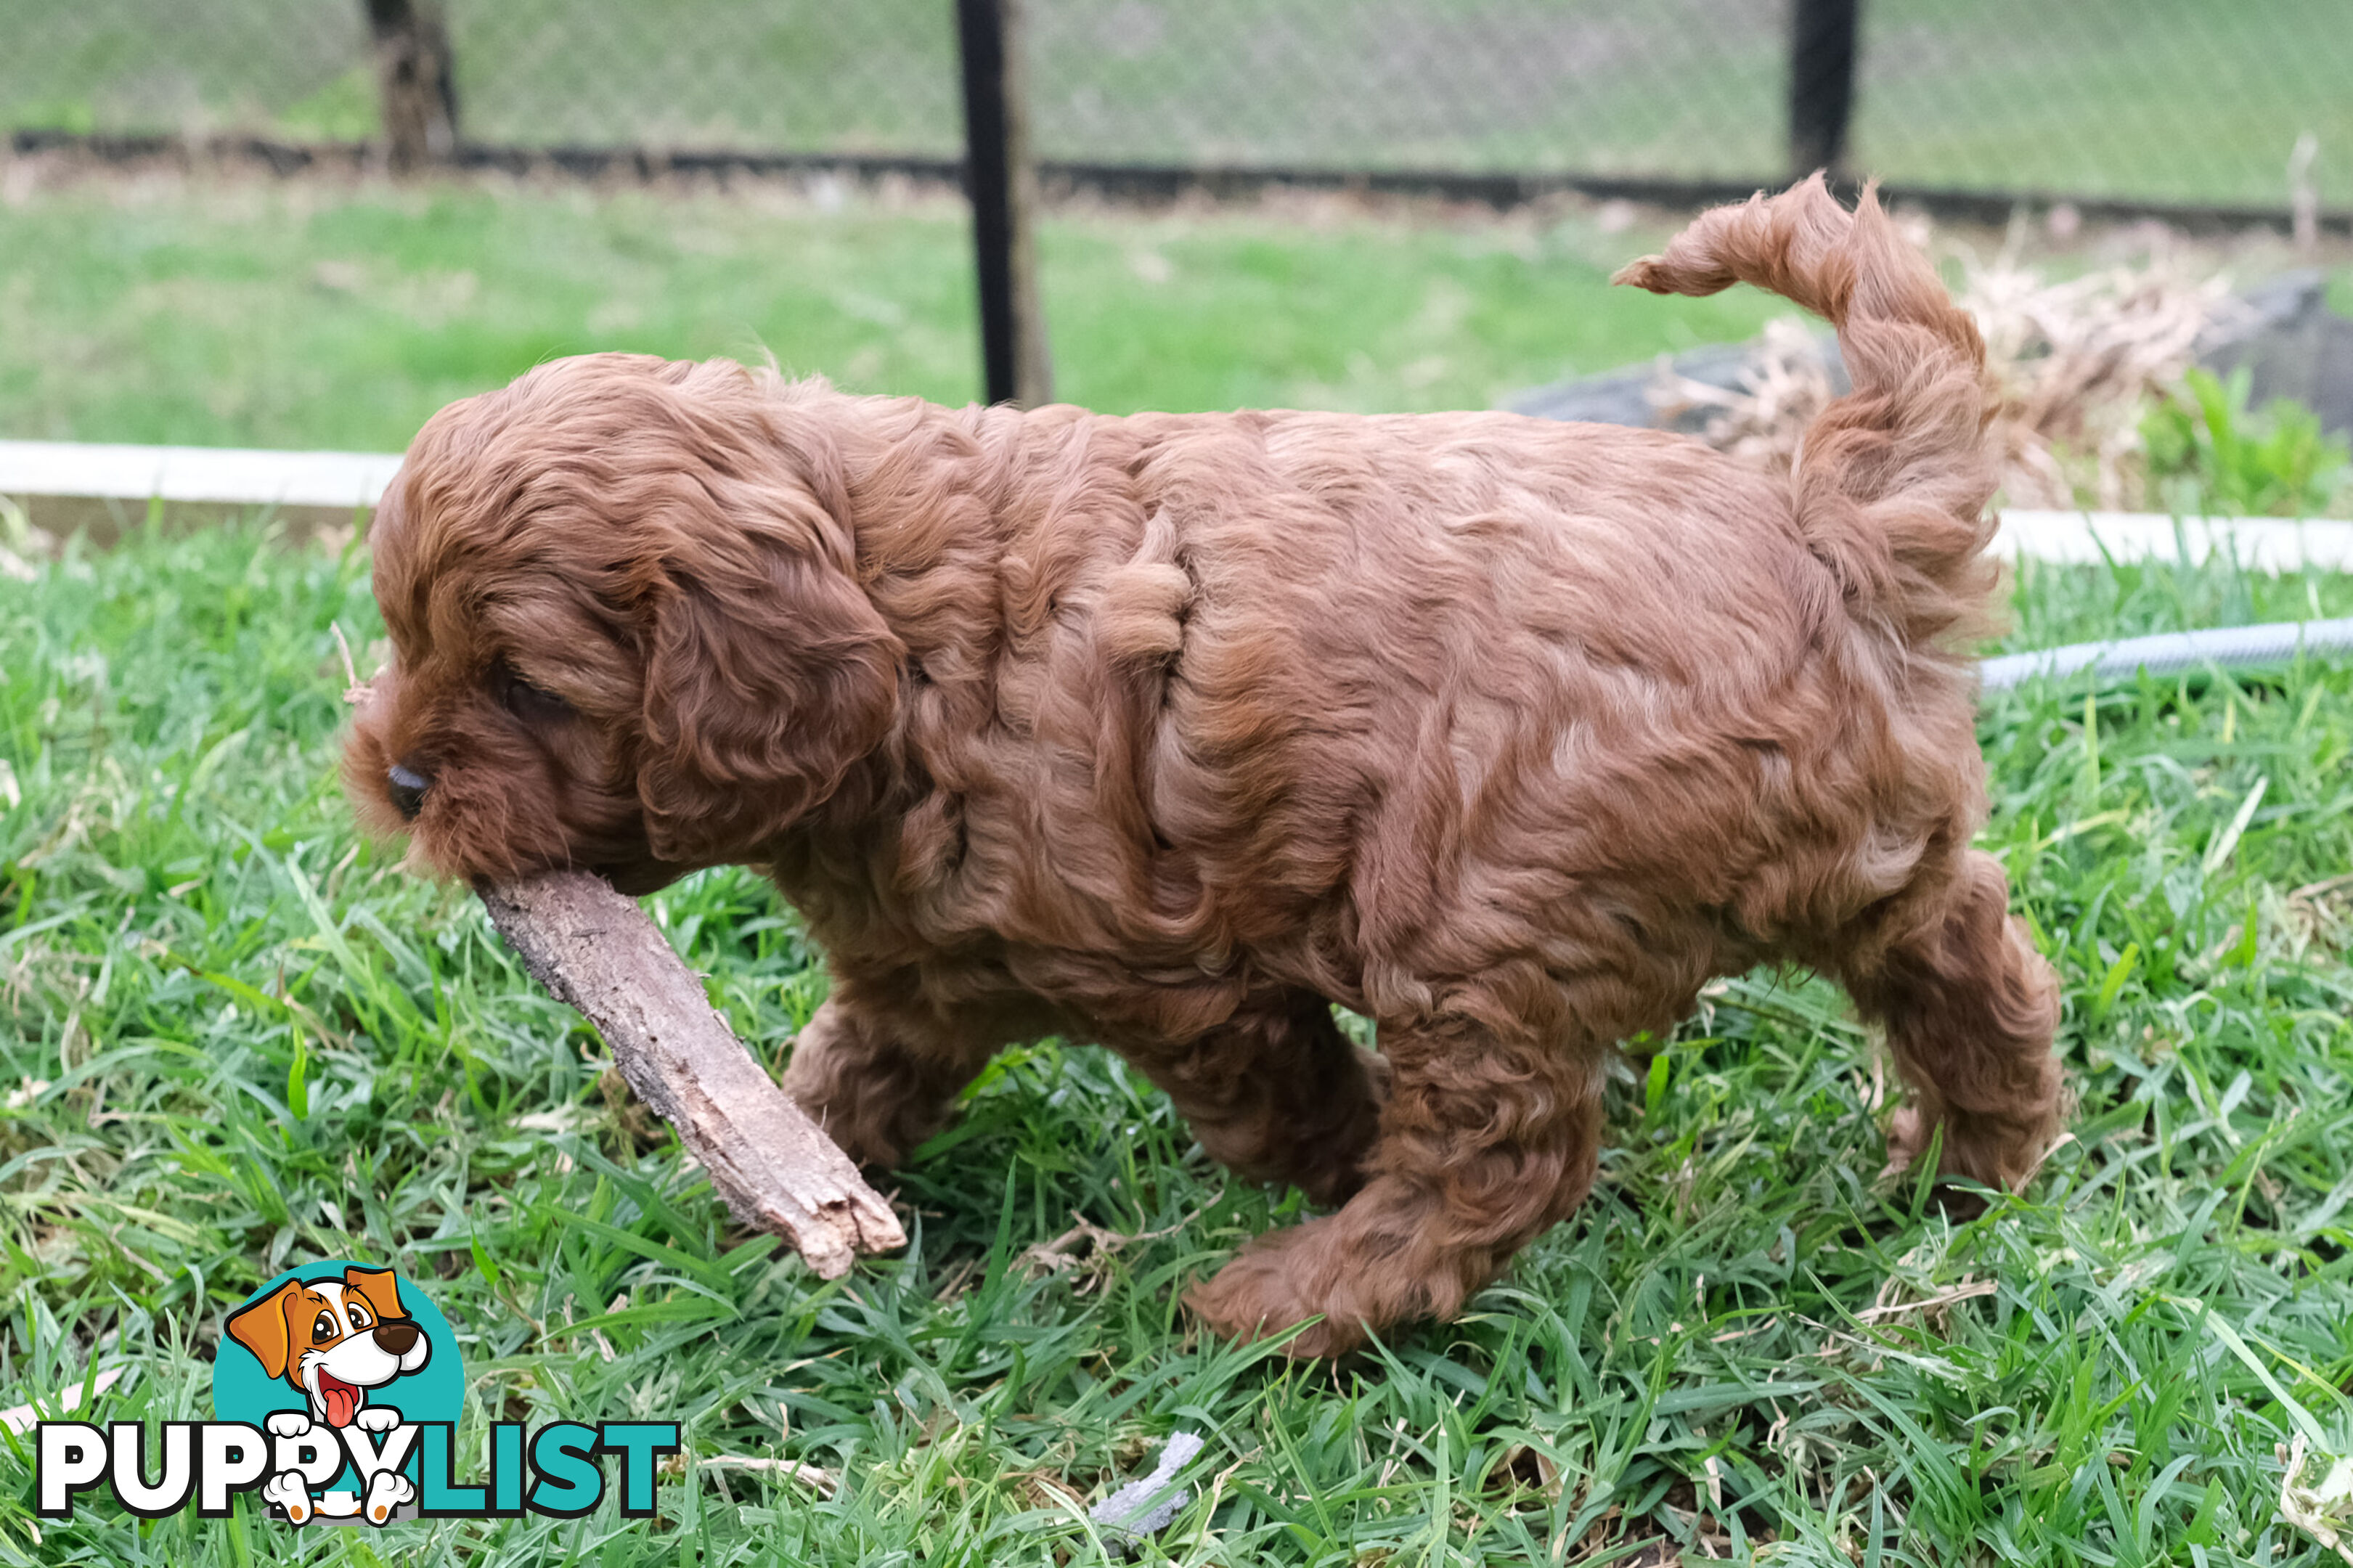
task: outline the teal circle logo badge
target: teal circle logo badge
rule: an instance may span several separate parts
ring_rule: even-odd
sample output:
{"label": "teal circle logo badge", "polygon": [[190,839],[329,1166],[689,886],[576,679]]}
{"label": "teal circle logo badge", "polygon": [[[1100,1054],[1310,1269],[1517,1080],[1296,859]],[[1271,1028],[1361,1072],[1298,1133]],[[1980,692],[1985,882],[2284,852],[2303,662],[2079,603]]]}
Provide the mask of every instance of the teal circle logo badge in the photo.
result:
{"label": "teal circle logo badge", "polygon": [[387,1268],[334,1258],[280,1273],[229,1315],[214,1365],[214,1404],[218,1420],[247,1423],[269,1435],[273,1459],[259,1492],[273,1515],[298,1525],[312,1521],[383,1523],[417,1515],[421,1455],[415,1436],[422,1427],[453,1430],[461,1412],[466,1382],[451,1325],[417,1286]]}
{"label": "teal circle logo badge", "polygon": [[230,1519],[238,1494],[255,1494],[270,1517],[290,1523],[384,1526],[400,1520],[585,1518],[607,1497],[607,1460],[619,1461],[618,1514],[628,1520],[655,1519],[662,1458],[683,1452],[681,1422],[552,1420],[532,1431],[521,1420],[488,1423],[486,1470],[479,1482],[460,1482],[457,1436],[467,1385],[452,1326],[415,1282],[382,1266],[334,1258],[280,1273],[228,1314],[214,1362],[215,1420],[165,1420],[151,1442],[148,1422],[135,1416],[105,1424],[63,1418],[35,1422],[37,1515],[43,1520],[72,1520],[78,1497],[104,1487],[127,1512],[153,1521],[193,1508],[200,1519]]}

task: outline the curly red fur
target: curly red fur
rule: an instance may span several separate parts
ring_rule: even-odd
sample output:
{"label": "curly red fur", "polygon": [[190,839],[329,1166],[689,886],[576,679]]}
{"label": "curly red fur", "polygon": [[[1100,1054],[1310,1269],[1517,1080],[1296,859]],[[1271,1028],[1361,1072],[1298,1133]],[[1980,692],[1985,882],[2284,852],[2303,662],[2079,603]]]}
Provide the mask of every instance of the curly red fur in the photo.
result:
{"label": "curly red fur", "polygon": [[[1916,1091],[1894,1143],[1908,1157],[1941,1122],[1946,1167],[1993,1184],[2023,1181],[2056,1126],[2052,976],[2008,916],[2000,868],[1968,846],[1986,810],[1964,637],[1983,623],[1990,584],[1981,350],[1969,324],[1869,196],[1849,215],[1816,183],[1706,216],[1625,279],[1662,292],[1763,284],[1836,322],[1856,389],[1822,416],[1789,479],[1756,473],[1678,436],[1480,414],[1368,418],[1310,413],[1106,416],[857,397],[738,367],[604,354],[555,363],[438,414],[420,435],[375,526],[376,584],[396,654],[353,733],[347,772],[363,816],[455,876],[578,863],[644,889],[703,864],[747,862],[769,873],[830,957],[833,992],[797,1046],[786,1085],[859,1159],[887,1164],[930,1131],[996,1048],[1052,1032],[1108,1045],[1166,1090],[1208,1152],[1249,1177],[1293,1181],[1339,1212],[1262,1238],[1190,1300],[1219,1331],[1246,1335],[1322,1316],[1294,1349],[1335,1352],[1412,1317],[1447,1314],[1584,1196],[1596,1173],[1602,1075],[1612,1042],[1674,1026],[1709,977],[1784,960],[1841,974]],[[1332,1024],[1332,1002],[1376,1020],[1380,1055],[1354,1050]],[[405,822],[385,783],[394,763],[430,783]]]}

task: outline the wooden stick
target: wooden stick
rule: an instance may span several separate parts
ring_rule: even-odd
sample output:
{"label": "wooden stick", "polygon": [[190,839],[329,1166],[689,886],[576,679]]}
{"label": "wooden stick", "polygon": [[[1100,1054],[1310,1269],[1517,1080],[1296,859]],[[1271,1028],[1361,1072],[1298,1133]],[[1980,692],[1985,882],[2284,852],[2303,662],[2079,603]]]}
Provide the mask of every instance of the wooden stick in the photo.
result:
{"label": "wooden stick", "polygon": [[865,1184],[849,1160],[756,1063],[709,1002],[700,984],[633,900],[587,872],[564,871],[477,889],[491,918],[541,985],[587,1017],[604,1037],[630,1087],[678,1131],[738,1221],[784,1237],[821,1278],[843,1276],[859,1252],[880,1253],[905,1246],[904,1233],[888,1203]]}

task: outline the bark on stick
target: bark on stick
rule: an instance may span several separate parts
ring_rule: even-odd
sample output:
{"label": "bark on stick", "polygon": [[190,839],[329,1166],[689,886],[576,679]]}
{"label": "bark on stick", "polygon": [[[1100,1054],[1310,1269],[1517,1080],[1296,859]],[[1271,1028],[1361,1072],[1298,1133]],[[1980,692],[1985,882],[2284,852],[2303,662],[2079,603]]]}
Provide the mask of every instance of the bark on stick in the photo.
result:
{"label": "bark on stick", "polygon": [[603,1035],[630,1088],[676,1130],[739,1222],[782,1236],[822,1278],[847,1273],[857,1253],[880,1253],[905,1246],[905,1237],[889,1204],[863,1182],[855,1166],[759,1066],[710,1004],[700,984],[636,903],[591,874],[567,870],[479,889],[492,921],[546,990],[586,1016]]}

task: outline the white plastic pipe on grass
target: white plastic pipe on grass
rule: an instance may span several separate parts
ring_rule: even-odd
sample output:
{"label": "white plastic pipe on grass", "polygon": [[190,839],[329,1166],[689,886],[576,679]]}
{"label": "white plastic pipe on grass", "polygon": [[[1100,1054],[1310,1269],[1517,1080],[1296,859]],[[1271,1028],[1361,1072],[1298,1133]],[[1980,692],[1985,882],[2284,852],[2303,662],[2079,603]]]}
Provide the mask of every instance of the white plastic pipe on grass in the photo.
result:
{"label": "white plastic pipe on grass", "polygon": [[2353,617],[2296,623],[2269,624],[2166,634],[2097,643],[2077,644],[1986,659],[1980,665],[1981,690],[1989,693],[2010,689],[2038,677],[2060,680],[2089,670],[2095,679],[2127,678],[2141,670],[2160,676],[2211,668],[2228,669],[2288,663],[2300,655],[2353,653]]}

